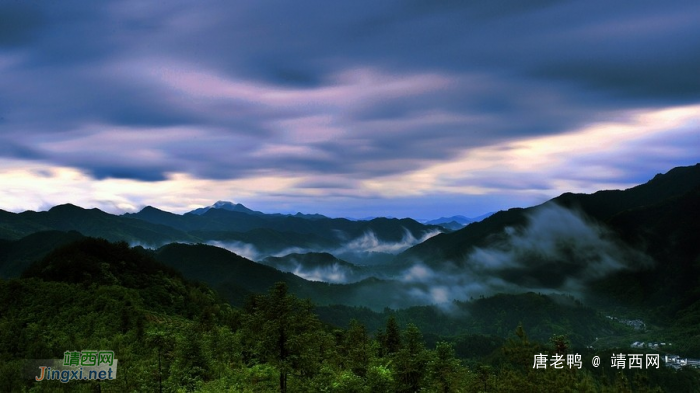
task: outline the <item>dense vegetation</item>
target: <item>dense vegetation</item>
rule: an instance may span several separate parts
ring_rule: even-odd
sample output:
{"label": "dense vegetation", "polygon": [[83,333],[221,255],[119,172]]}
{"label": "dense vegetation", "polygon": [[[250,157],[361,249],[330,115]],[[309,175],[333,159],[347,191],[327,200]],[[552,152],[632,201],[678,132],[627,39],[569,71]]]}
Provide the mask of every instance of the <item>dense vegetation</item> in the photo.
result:
{"label": "dense vegetation", "polygon": [[[665,368],[616,373],[609,368],[590,369],[590,353],[574,348],[563,335],[554,335],[551,341],[530,341],[522,326],[514,325],[508,339],[477,334],[449,338],[423,337],[421,329],[404,314],[387,311],[378,330],[370,329],[353,319],[345,328],[322,322],[314,312],[314,305],[289,293],[286,283],[275,284],[266,294],[250,296],[243,308],[232,307],[207,286],[186,281],[178,272],[155,261],[146,251],[87,237],[50,253],[17,279],[0,281],[0,391],[158,391],[249,392],[272,391],[307,392],[396,392],[515,391],[522,392],[557,391],[600,392],[627,391],[644,392],[669,390],[690,391],[700,384],[700,377],[695,370],[676,371]],[[21,374],[24,359],[62,358],[64,350],[113,349],[120,364],[114,381],[61,383],[56,381],[34,382]],[[533,369],[533,356],[539,353],[552,354],[566,352],[583,354],[583,369]],[[499,297],[477,301],[473,310],[486,309],[514,299]],[[538,302],[547,302],[539,295],[529,294]]]}

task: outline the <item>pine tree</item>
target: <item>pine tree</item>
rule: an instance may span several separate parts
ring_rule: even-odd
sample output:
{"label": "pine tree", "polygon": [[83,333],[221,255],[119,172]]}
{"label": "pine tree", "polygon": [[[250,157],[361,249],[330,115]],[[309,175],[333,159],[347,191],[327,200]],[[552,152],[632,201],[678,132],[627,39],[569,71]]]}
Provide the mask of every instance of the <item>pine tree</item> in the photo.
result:
{"label": "pine tree", "polygon": [[397,381],[397,391],[402,392],[415,392],[420,390],[425,376],[428,362],[428,354],[424,347],[422,334],[415,324],[410,323],[404,333],[404,346],[395,354],[395,362]]}
{"label": "pine tree", "polygon": [[387,321],[386,330],[383,337],[382,347],[385,355],[390,355],[398,352],[402,347],[400,330],[394,316],[392,314]]}
{"label": "pine tree", "polygon": [[459,360],[455,356],[455,352],[452,344],[445,342],[438,342],[434,352],[433,359],[429,362],[428,367],[430,378],[434,386],[434,390],[445,393],[454,391],[457,384],[455,380],[460,368]]}
{"label": "pine tree", "polygon": [[352,370],[352,372],[361,377],[365,377],[368,368],[370,357],[370,350],[369,339],[365,327],[354,319],[350,323],[344,342],[347,366]]}
{"label": "pine tree", "polygon": [[282,393],[287,392],[288,377],[292,372],[296,372],[300,375],[310,377],[319,366],[321,362],[321,345],[324,341],[324,334],[320,327],[320,323],[313,312],[313,306],[310,302],[300,300],[287,292],[287,285],[281,281],[275,285],[268,294],[255,297],[246,308],[246,313],[243,318],[243,339],[252,350],[252,356],[259,361],[266,362],[275,367],[279,373],[279,388]]}

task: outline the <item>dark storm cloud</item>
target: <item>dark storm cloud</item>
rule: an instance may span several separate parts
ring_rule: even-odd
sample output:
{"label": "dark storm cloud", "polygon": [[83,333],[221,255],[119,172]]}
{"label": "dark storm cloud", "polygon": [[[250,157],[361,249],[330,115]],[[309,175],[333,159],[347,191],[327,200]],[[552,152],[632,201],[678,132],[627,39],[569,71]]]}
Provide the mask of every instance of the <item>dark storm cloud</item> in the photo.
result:
{"label": "dark storm cloud", "polygon": [[167,178],[163,175],[168,169],[153,168],[155,169],[147,168],[145,169],[140,166],[131,168],[121,165],[113,168],[97,166],[93,164],[89,172],[95,179],[104,179],[108,178],[117,179],[132,179],[144,181],[161,181]]}
{"label": "dark storm cloud", "polygon": [[[469,149],[526,137],[568,132],[594,122],[613,118],[618,110],[698,103],[700,99],[699,55],[700,29],[694,16],[700,13],[698,2],[520,1],[503,0],[484,2],[430,1],[392,2],[173,2],[165,4],[139,1],[113,3],[53,2],[0,4],[0,113],[7,120],[0,122],[0,156],[41,160],[78,167],[98,178],[111,177],[162,181],[170,171],[217,179],[249,177],[272,171],[308,176],[341,175],[354,180],[402,173],[455,157]],[[114,129],[161,137],[140,144],[132,138],[104,138]],[[337,136],[322,138],[329,128],[342,130]],[[97,154],[78,153],[94,150],[95,139],[102,143]],[[140,155],[129,154],[135,142],[142,151]],[[527,181],[529,187],[547,187]]]}

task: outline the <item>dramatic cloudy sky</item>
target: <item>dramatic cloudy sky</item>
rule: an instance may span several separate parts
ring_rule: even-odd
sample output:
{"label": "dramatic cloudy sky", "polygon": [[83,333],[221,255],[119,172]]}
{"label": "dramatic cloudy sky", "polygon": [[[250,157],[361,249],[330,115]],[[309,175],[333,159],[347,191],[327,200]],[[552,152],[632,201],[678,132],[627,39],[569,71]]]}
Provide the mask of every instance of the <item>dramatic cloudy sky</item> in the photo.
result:
{"label": "dramatic cloudy sky", "polygon": [[40,210],[65,201],[112,212],[137,210],[149,204],[180,213],[221,200],[231,200],[265,212],[318,212],[333,216],[406,216],[431,218],[456,214],[474,215],[515,206],[530,206],[567,191],[583,192],[633,186],[673,167],[700,163],[700,1],[533,0],[409,1],[7,1],[0,3],[0,210]]}

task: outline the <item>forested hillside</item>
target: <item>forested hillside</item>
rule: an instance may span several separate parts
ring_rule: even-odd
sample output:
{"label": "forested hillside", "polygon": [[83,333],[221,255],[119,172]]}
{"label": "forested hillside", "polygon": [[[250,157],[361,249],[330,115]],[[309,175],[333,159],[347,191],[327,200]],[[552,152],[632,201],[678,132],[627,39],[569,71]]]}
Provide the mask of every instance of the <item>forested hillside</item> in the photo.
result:
{"label": "forested hillside", "polygon": [[[265,293],[249,297],[243,308],[232,307],[204,285],[187,282],[179,273],[157,262],[143,249],[131,249],[126,244],[88,238],[57,249],[29,268],[20,279],[0,281],[0,391],[158,391],[249,392],[272,391],[290,392],[461,391],[571,391],[592,392],[692,390],[700,381],[697,371],[690,370],[676,371],[664,368],[614,374],[592,369],[532,369],[534,354],[581,353],[584,365],[593,354],[571,345],[566,335],[555,335],[549,340],[534,341],[527,337],[527,324],[513,326],[507,340],[483,335],[466,335],[452,339],[425,338],[417,325],[404,319],[406,314],[387,312],[376,331],[354,320],[344,327],[322,322],[314,312],[314,304],[290,294],[285,283],[276,284]],[[21,374],[25,359],[62,359],[64,351],[89,348],[112,349],[119,360],[118,379],[111,381],[35,382]],[[502,300],[479,300],[470,308],[475,315],[495,306]],[[544,316],[548,307],[537,307]],[[503,321],[505,326],[514,323],[514,319]]]}

